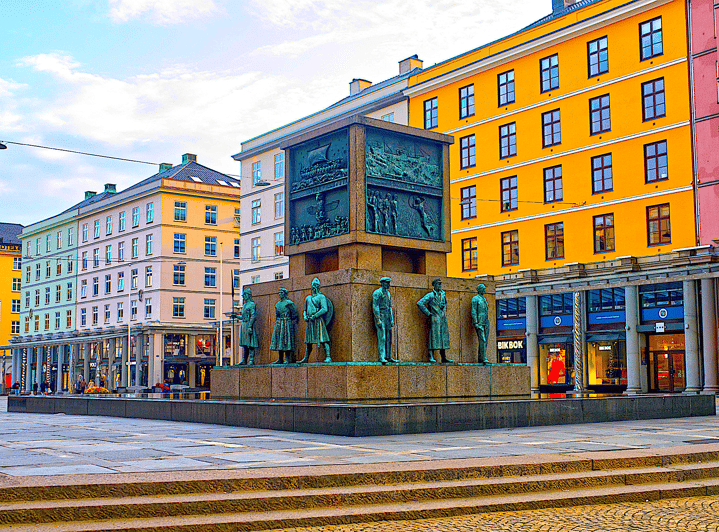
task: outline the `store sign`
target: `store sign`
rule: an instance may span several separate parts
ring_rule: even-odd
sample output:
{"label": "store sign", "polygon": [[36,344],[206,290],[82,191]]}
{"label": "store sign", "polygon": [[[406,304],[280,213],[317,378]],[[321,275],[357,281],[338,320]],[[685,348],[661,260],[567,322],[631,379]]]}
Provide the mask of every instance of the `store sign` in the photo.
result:
{"label": "store sign", "polygon": [[612,346],[602,345],[601,345],[597,347],[599,351],[612,351]]}
{"label": "store sign", "polygon": [[524,340],[514,340],[510,341],[497,341],[497,350],[520,349],[524,349]]}
{"label": "store sign", "polygon": [[663,308],[661,308],[658,313],[660,318],[662,319],[666,319],[668,315],[668,313],[667,309]]}
{"label": "store sign", "polygon": [[554,348],[549,348],[549,352],[552,353],[558,353],[563,351],[563,349],[559,347],[552,347]]}
{"label": "store sign", "polygon": [[660,333],[666,332],[665,331],[665,323],[663,322],[659,322],[655,323],[655,332]]}

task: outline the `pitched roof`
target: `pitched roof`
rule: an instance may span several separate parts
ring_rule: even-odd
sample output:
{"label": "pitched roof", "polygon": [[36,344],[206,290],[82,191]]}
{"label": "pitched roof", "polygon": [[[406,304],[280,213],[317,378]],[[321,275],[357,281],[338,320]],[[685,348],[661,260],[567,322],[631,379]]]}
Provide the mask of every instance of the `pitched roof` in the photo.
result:
{"label": "pitched roof", "polygon": [[24,226],[20,224],[0,222],[0,241],[5,244],[14,244],[19,245],[22,243],[18,237],[22,230]]}
{"label": "pitched roof", "polygon": [[200,182],[213,185],[230,186],[234,188],[239,188],[240,180],[222,173],[218,172],[193,161],[192,161],[173,167],[163,172],[158,173],[131,186],[123,192],[144,186],[159,180],[168,178],[172,179],[195,182]]}

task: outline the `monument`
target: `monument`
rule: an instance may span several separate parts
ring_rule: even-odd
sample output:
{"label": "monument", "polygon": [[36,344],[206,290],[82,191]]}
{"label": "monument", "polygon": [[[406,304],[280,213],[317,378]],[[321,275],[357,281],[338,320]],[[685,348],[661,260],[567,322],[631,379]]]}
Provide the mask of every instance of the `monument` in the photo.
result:
{"label": "monument", "polygon": [[[529,395],[529,375],[527,366],[497,364],[493,327],[483,329],[489,347],[483,349],[491,365],[478,364],[477,354],[481,349],[472,315],[472,298],[477,295],[474,279],[447,278],[446,255],[451,251],[449,157],[453,137],[356,115],[289,139],[281,147],[285,150],[286,202],[285,254],[289,256],[289,279],[252,285],[254,301],[259,310],[255,326],[258,342],[254,366],[213,369],[212,396],[266,399],[359,400],[496,397]],[[298,339],[305,338],[305,353],[299,363],[270,364],[275,359],[270,350],[285,351],[277,362],[295,359],[301,340],[292,355],[273,341],[280,313],[272,311],[279,288],[286,288],[289,300],[305,302],[295,331]],[[486,318],[493,324],[495,311],[493,282],[486,282]],[[433,363],[435,349],[442,359]],[[315,344],[319,353],[310,355]]]}

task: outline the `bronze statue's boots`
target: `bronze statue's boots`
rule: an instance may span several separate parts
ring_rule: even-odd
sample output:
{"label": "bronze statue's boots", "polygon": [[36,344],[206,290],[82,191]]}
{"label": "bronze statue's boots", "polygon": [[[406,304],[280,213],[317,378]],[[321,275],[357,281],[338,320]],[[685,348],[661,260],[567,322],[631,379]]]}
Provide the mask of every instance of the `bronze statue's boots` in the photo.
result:
{"label": "bronze statue's boots", "polygon": [[479,359],[479,364],[486,365],[490,365],[490,363],[487,359],[486,357],[480,360]]}
{"label": "bronze statue's boots", "polygon": [[453,361],[451,359],[447,358],[444,350],[441,350],[441,362],[444,363],[452,363]]}
{"label": "bronze statue's boots", "polygon": [[382,365],[386,365],[388,362],[389,361],[385,358],[380,358],[379,361]]}
{"label": "bronze statue's boots", "polygon": [[277,360],[271,363],[274,364],[283,364],[288,363],[285,361],[284,352],[280,351],[278,360]]}

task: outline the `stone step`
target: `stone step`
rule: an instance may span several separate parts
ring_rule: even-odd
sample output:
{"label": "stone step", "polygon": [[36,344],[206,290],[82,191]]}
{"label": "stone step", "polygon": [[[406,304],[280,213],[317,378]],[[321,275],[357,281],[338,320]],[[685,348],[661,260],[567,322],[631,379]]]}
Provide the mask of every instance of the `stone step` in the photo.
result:
{"label": "stone step", "polygon": [[[215,492],[153,496],[123,496],[114,498],[25,501],[0,504],[0,523],[5,524],[65,522],[167,516],[251,513],[374,505],[381,504],[490,497],[517,494],[537,494],[559,491],[569,491],[612,486],[628,486],[644,484],[675,484],[685,481],[685,469],[670,467],[600,471],[584,471],[514,477],[486,478],[380,485],[360,485],[340,487],[219,493]],[[719,477],[719,461],[694,465],[691,470],[694,479]]]}
{"label": "stone step", "polygon": [[0,525],[0,531],[67,532],[98,532],[102,531],[123,532],[189,532],[199,530],[206,532],[232,532],[383,521],[424,519],[499,511],[510,511],[622,502],[637,502],[670,498],[714,495],[719,494],[719,479],[709,479],[704,481],[662,484],[626,485],[573,490],[532,493],[491,495],[487,497],[432,500],[379,504],[241,513],[209,513],[204,515],[182,516],[158,516],[150,518],[130,518],[85,522],[59,522],[48,524]]}

